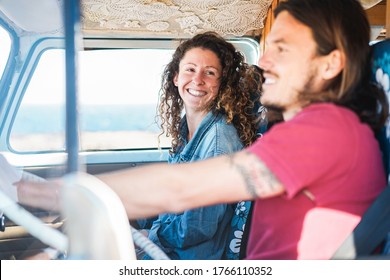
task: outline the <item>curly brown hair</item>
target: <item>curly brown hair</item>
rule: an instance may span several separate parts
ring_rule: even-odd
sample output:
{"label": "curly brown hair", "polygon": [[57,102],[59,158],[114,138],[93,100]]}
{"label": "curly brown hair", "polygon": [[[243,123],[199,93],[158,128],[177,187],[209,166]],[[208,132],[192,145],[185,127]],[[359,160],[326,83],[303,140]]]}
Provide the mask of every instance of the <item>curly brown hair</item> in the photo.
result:
{"label": "curly brown hair", "polygon": [[219,90],[216,98],[208,105],[207,110],[215,113],[222,112],[226,117],[227,123],[233,123],[244,146],[248,146],[254,142],[257,136],[258,118],[256,113],[256,109],[259,103],[262,76],[258,69],[244,62],[244,58],[242,54],[236,50],[234,46],[215,32],[206,32],[197,35],[181,43],[175,51],[169,64],[166,65],[162,77],[162,83],[160,100],[157,117],[160,119],[160,126],[162,131],[160,135],[172,136],[172,152],[176,152],[178,146],[182,145],[180,138],[180,126],[184,105],[177,88],[173,81],[175,76],[179,71],[179,64],[186,52],[194,48],[199,48],[209,50],[216,54],[222,66],[222,71]]}

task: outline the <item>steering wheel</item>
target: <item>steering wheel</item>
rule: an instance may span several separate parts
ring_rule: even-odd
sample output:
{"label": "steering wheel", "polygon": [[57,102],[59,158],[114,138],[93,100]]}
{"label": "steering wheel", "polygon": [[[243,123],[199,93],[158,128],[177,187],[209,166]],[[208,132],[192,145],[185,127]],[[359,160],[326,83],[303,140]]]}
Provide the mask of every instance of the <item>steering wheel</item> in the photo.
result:
{"label": "steering wheel", "polygon": [[[94,176],[81,172],[64,176],[65,185],[61,192],[61,215],[65,217],[64,232],[45,226],[44,223],[9,197],[4,191],[0,188],[0,209],[9,219],[23,227],[33,236],[57,251],[71,259],[136,259],[134,243],[154,260],[165,260],[169,259],[162,250],[145,236],[129,225],[128,219],[122,203],[115,193],[106,185]],[[39,182],[46,180],[29,172],[23,171],[21,176],[23,180]]]}

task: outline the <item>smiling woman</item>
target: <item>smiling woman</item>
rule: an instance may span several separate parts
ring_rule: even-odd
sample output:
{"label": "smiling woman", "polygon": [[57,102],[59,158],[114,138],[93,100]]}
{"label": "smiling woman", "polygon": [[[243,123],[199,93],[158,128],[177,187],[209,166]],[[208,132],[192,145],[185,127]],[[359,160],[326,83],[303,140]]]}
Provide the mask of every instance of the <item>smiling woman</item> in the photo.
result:
{"label": "smiling woman", "polygon": [[[244,5],[236,1],[221,0],[215,1],[141,1],[125,0],[119,2],[114,0],[80,1],[81,11],[81,47],[77,53],[77,92],[80,144],[78,153],[83,164],[82,168],[93,174],[151,163],[167,161],[168,151],[171,147],[171,138],[163,135],[158,138],[160,130],[156,123],[156,110],[161,94],[162,70],[171,59],[174,51],[181,42],[199,32],[207,30],[218,30],[240,52],[247,63],[255,65],[260,55],[258,37],[264,13],[270,0],[258,5],[258,1],[246,1]],[[2,69],[8,69],[1,78],[0,115],[0,149],[12,164],[42,177],[49,178],[64,174],[67,156],[65,132],[66,128],[65,42],[64,27],[61,16],[66,2],[59,0],[42,0],[37,4],[24,0],[6,1],[0,3],[0,25],[4,27],[0,61]],[[0,233],[0,258],[22,258],[45,247],[12,221],[5,217],[7,233]],[[27,208],[49,225],[59,226],[57,213],[47,212],[33,208]]]}
{"label": "smiling woman", "polygon": [[[162,136],[156,122],[156,109],[161,97],[162,72],[177,46],[197,32],[208,30],[218,30],[242,55],[248,64],[256,64],[260,55],[258,37],[264,13],[270,0],[261,3],[260,8],[257,1],[245,1],[245,6],[236,1],[220,0],[214,1],[141,1],[127,0],[121,1],[109,0],[81,1],[80,48],[77,52],[77,104],[79,140],[79,155],[84,169],[92,174],[168,160],[168,151],[172,146],[170,137]],[[65,2],[60,0],[42,0],[37,3],[25,0],[0,1],[1,46],[0,51],[0,71],[6,70],[1,78],[0,113],[0,150],[13,165],[45,178],[60,176],[66,173],[67,150],[66,145],[66,86],[65,31],[62,16]],[[0,258],[21,258],[43,247],[22,228],[5,217],[6,233],[0,232]],[[57,226],[57,215],[33,208],[27,208],[48,224]]]}
{"label": "smiling woman", "polygon": [[[286,86],[291,83],[301,89],[311,84],[296,84],[309,74],[308,67],[302,59],[311,47],[307,44],[301,45],[293,69],[267,67],[267,61],[273,63],[291,57],[281,53],[272,53],[275,49],[273,34],[268,37],[267,27],[273,23],[272,13],[280,0],[147,0],[83,0],[77,1],[65,0],[1,0],[0,5],[0,74],[0,151],[8,161],[19,169],[48,179],[66,174],[66,170],[70,148],[77,146],[75,153],[80,157],[80,169],[93,175],[167,161],[173,147],[171,136],[160,135],[161,131],[155,116],[159,113],[158,104],[164,101],[162,86],[163,69],[171,59],[176,48],[184,41],[207,31],[215,31],[234,46],[243,58],[243,65],[257,64],[261,57],[261,65],[266,71],[267,82],[265,88],[264,101],[288,102]],[[208,104],[207,97],[213,97],[216,77],[220,75],[218,66],[213,65],[205,70],[200,59],[209,57],[208,52],[197,50],[190,59],[197,65],[179,70],[189,71],[192,80],[198,81],[197,86],[188,86],[181,74],[176,79],[189,114],[196,112],[196,105]],[[45,247],[22,228],[4,217],[5,231],[0,233],[0,259],[22,258]],[[73,48],[66,44],[72,36],[66,38],[64,19],[71,19],[72,11],[63,12],[69,3],[79,3],[80,20],[73,22],[76,33],[76,56],[71,55],[66,64],[66,51]],[[75,87],[77,99],[76,106],[76,120],[70,120],[67,125],[66,107],[67,103],[66,67],[75,56],[77,63],[68,73],[78,73],[71,83]],[[38,204],[38,208],[26,208],[52,228],[63,225],[58,213],[41,210],[43,204]],[[280,32],[290,30],[282,37],[305,42],[300,34],[291,32],[292,22],[284,17],[286,24],[274,25]],[[291,137],[298,137],[300,133],[289,133],[288,142],[284,136],[277,139],[271,143],[282,143],[280,139],[286,140],[286,145],[274,151],[280,152],[280,158],[286,158],[285,149],[291,146]],[[73,128],[79,141],[69,148],[65,133],[68,127]],[[388,1],[380,1],[379,5],[371,6],[379,1],[362,1],[368,9],[367,13],[380,6],[382,12]],[[155,180],[160,190],[165,171],[161,168],[161,174],[153,176],[146,174],[147,178]],[[250,129],[244,120],[236,122],[238,129]],[[144,184],[131,194],[138,195],[147,188],[150,184]],[[235,110],[245,103],[235,100],[230,107]],[[196,186],[211,188],[201,174],[202,181]],[[75,210],[76,216],[84,213],[75,204],[69,203]],[[226,180],[227,176],[213,176],[212,182]],[[383,21],[378,22],[371,21],[372,27],[383,28]],[[136,183],[127,179],[124,189],[130,188]],[[260,48],[260,40],[267,40],[268,48]],[[152,191],[142,198],[150,204],[145,209],[149,210],[153,203],[146,198]],[[232,233],[246,236],[241,222],[239,232]],[[216,196],[220,197],[228,193],[224,187]],[[240,203],[238,212],[250,212]],[[328,0],[332,2],[332,7],[346,1]],[[176,117],[179,123],[184,114],[180,111]],[[264,221],[264,215],[257,215],[258,221]],[[315,164],[323,166],[322,158]],[[327,2],[310,0],[316,4]],[[153,201],[162,202],[160,196]],[[172,108],[169,100],[166,108]],[[234,245],[239,243],[236,235]],[[230,67],[234,72],[238,67]],[[259,95],[258,90],[251,95]],[[312,149],[319,152],[323,149]]]}

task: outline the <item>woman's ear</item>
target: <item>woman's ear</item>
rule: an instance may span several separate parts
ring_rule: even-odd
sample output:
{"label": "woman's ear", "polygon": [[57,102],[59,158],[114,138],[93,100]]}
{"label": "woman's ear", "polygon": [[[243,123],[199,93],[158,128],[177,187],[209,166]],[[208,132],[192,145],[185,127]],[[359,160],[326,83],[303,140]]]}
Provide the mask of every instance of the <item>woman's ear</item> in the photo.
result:
{"label": "woman's ear", "polygon": [[334,78],[344,69],[345,63],[345,57],[344,53],[337,49],[335,50],[334,50],[326,56],[323,58],[325,58],[323,72],[322,71],[322,76],[325,80],[329,80]]}
{"label": "woman's ear", "polygon": [[173,77],[173,82],[176,87],[178,86],[178,74],[175,74],[174,79]]}

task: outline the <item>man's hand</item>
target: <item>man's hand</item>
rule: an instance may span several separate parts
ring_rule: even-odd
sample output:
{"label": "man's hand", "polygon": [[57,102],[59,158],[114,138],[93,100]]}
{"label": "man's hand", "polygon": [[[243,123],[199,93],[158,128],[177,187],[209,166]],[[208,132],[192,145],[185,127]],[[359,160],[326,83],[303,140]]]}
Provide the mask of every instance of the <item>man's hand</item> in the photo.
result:
{"label": "man's hand", "polygon": [[19,170],[10,164],[4,156],[3,154],[0,154],[0,190],[3,192],[14,201],[16,202],[18,201],[17,188],[13,185],[16,183],[20,181],[22,176],[22,171]]}

